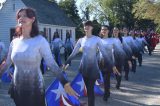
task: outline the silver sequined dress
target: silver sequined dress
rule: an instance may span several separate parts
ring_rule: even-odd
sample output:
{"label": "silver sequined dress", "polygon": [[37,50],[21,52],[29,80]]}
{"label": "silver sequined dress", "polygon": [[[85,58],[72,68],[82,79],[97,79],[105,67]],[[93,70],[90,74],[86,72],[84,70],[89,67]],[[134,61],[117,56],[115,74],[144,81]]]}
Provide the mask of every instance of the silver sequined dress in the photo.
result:
{"label": "silver sequined dress", "polygon": [[61,73],[59,68],[55,62],[52,56],[52,54],[48,43],[45,38],[41,37],[43,36],[38,35],[38,36],[32,38],[26,39],[17,38],[12,41],[10,45],[9,51],[7,59],[7,63],[8,65],[12,63],[11,62],[14,64],[15,68],[13,78],[13,85],[14,89],[13,90],[14,92],[12,96],[16,104],[16,106],[45,106],[44,97],[45,92],[44,89],[44,82],[42,74],[40,68],[40,62],[43,57],[48,67],[57,74],[58,79],[64,84],[67,82]]}
{"label": "silver sequined dress", "polygon": [[82,56],[79,69],[80,73],[84,76],[88,78],[96,79],[99,78],[99,72],[100,70],[98,65],[97,54],[98,50],[102,53],[104,60],[105,64],[106,63],[107,55],[106,51],[102,43],[101,38],[100,38],[96,36],[92,35],[92,36],[88,38],[87,36],[86,38],[86,36],[78,40],[72,53],[67,60],[65,64],[69,63],[75,56],[79,51],[80,48],[82,52]]}

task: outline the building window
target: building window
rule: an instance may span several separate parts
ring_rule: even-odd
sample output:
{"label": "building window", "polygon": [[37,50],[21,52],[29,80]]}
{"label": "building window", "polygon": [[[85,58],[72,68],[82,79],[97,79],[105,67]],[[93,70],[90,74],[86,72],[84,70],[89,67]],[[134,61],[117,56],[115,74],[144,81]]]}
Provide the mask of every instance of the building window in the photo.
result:
{"label": "building window", "polygon": [[48,37],[46,32],[46,28],[44,28],[44,32],[43,30],[44,34],[44,37],[45,35],[48,40]]}
{"label": "building window", "polygon": [[63,30],[61,29],[56,29],[56,32],[58,32],[59,36],[61,39],[62,41],[63,39]]}
{"label": "building window", "polygon": [[70,30],[70,37],[72,37],[72,30]]}
{"label": "building window", "polygon": [[52,39],[51,28],[44,28],[44,34],[49,42],[50,44]]}
{"label": "building window", "polygon": [[61,36],[60,34],[62,41],[63,39],[63,30],[61,28],[60,32],[61,30]]}
{"label": "building window", "polygon": [[66,33],[70,31],[68,30],[66,30]]}
{"label": "building window", "polygon": [[10,31],[10,41],[12,41],[15,36],[16,38],[15,32],[15,28],[11,28]]}
{"label": "building window", "polygon": [[13,4],[13,11],[15,11],[15,4]]}
{"label": "building window", "polygon": [[52,36],[51,33],[51,28],[48,28],[49,33],[48,31],[49,37],[49,42],[50,44],[52,39],[51,36]]}
{"label": "building window", "polygon": [[56,29],[56,32],[58,32],[58,29]]}

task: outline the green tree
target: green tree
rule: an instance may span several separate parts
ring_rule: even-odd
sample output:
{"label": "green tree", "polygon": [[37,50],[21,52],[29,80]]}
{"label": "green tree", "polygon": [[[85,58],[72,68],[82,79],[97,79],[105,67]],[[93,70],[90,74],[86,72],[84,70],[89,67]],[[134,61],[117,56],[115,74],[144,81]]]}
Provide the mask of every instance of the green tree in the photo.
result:
{"label": "green tree", "polygon": [[155,0],[137,0],[139,1],[135,4],[134,5],[133,13],[134,13],[136,18],[145,20],[152,20],[156,25],[157,23],[157,30],[159,30],[160,32],[160,2],[152,2]]}
{"label": "green tree", "polygon": [[82,20],[85,21],[86,20],[90,20],[92,14],[93,14],[91,2],[90,2],[86,0],[84,0],[80,5],[80,11],[82,16]]}
{"label": "green tree", "polygon": [[94,0],[93,7],[95,7],[97,12],[97,10],[100,11],[96,13],[100,14],[95,16],[100,16],[97,18],[102,19],[99,21],[103,22],[104,20],[108,20],[110,25],[112,26],[116,26],[117,24],[130,27],[131,29],[134,25],[135,20],[134,18],[134,14],[132,13],[133,5],[138,0]]}
{"label": "green tree", "polygon": [[100,22],[99,24],[97,20],[94,20],[92,21],[93,25],[94,29],[93,27],[93,33],[92,31],[93,35],[94,35],[98,36],[100,32],[101,26]]}
{"label": "green tree", "polygon": [[57,1],[55,0],[48,0],[48,1],[57,3]]}
{"label": "green tree", "polygon": [[78,11],[75,0],[60,0],[59,4],[60,8],[62,8],[68,16],[70,18],[71,18],[74,23],[78,25],[79,23],[80,21],[81,23],[81,19],[78,13]]}
{"label": "green tree", "polygon": [[76,38],[80,38],[78,37],[82,36],[82,32],[81,29],[82,25],[82,21],[78,13],[78,11],[75,0],[60,0],[59,4],[57,5],[59,5],[61,9],[63,9],[69,18],[71,18],[71,19],[75,24],[77,28],[76,29]]}

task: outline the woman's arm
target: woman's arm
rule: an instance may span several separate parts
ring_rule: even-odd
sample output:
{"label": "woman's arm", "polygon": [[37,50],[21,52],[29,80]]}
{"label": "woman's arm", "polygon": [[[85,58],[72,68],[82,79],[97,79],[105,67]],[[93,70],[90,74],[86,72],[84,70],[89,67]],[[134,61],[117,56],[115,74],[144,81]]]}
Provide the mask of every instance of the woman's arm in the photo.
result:
{"label": "woman's arm", "polygon": [[1,65],[0,66],[0,79],[4,71],[8,69],[12,62],[11,60],[11,56],[13,45],[13,40],[10,44],[10,45],[7,57],[6,61],[3,61]]}
{"label": "woman's arm", "polygon": [[42,57],[45,61],[47,65],[50,69],[51,71],[55,72],[55,73],[57,77],[59,81],[60,79],[60,82],[64,85],[69,82],[67,80],[67,78],[66,80],[63,74],[62,75],[62,70],[61,70],[55,61],[53,57],[50,49],[49,44],[46,39],[44,39],[42,38],[41,42],[40,45],[41,43],[40,48],[40,53]]}
{"label": "woman's arm", "polygon": [[59,37],[60,50],[63,46],[65,49],[65,45],[61,39]]}
{"label": "woman's arm", "polygon": [[83,39],[79,39],[74,48],[71,54],[68,58],[66,62],[65,63],[66,66],[76,55],[77,54],[79,53],[79,50],[81,46],[81,40]]}
{"label": "woman's arm", "polygon": [[104,64],[108,64],[108,66],[109,68],[114,67],[113,57],[111,56],[113,56],[112,53],[112,49],[106,51],[106,50],[102,43],[100,38],[98,38],[98,47],[100,51],[101,52],[104,59]]}
{"label": "woman's arm", "polygon": [[57,64],[53,58],[49,45],[49,43],[45,40],[47,39],[42,39],[41,43],[39,44],[41,44],[40,47],[40,53],[44,59],[47,65],[50,69],[51,71],[55,72],[57,79],[60,80],[60,81],[64,87],[65,91],[71,95],[77,98],[78,95],[77,94],[71,87],[69,83],[63,74],[62,71]]}

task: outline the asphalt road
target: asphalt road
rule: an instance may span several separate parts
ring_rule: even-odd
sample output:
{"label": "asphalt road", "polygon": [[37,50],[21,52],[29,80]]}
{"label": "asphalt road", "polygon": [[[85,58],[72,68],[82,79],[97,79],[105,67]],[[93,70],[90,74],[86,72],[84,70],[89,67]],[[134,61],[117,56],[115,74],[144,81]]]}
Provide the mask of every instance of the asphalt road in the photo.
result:
{"label": "asphalt road", "polygon": [[[160,44],[159,44],[154,51],[152,56],[149,56],[147,53],[143,55],[143,63],[142,67],[137,66],[137,72],[135,73],[130,72],[129,77],[129,81],[125,81],[123,76],[121,87],[119,91],[115,88],[115,84],[116,82],[114,78],[111,79],[111,96],[106,103],[102,98],[101,96],[96,96],[96,106],[146,106],[150,105],[155,106],[155,105],[160,106]],[[9,84],[4,83],[0,82],[0,106],[15,106],[12,100],[7,93],[8,91]],[[67,71],[70,81],[71,80],[74,78],[77,73],[77,69],[79,64],[79,57],[72,61],[72,66],[67,69],[70,71]],[[44,76],[46,87],[46,89],[51,82],[52,82],[55,77],[53,73],[49,71],[44,75]],[[87,98],[81,98],[80,101],[83,102],[87,102]]]}

